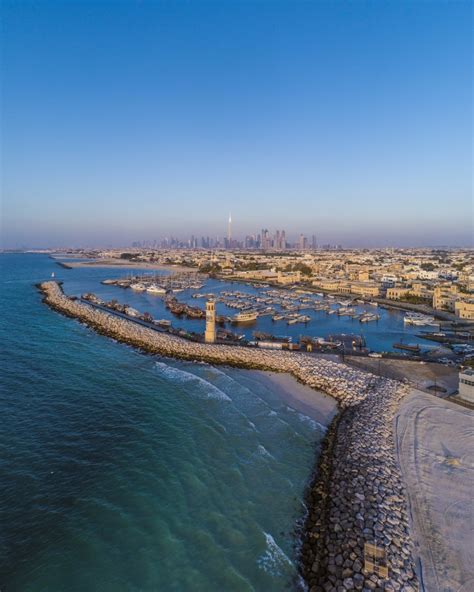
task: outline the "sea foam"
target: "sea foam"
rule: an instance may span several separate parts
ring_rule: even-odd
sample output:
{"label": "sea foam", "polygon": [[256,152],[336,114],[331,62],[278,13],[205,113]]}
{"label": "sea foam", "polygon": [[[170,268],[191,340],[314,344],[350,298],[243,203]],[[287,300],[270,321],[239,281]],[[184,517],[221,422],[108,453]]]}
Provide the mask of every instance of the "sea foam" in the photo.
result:
{"label": "sea foam", "polygon": [[206,398],[210,398],[225,401],[231,401],[231,399],[228,395],[211,383],[197,375],[175,367],[162,362],[156,362],[155,365],[161,375],[174,381],[180,383],[187,383],[195,385],[197,394]]}

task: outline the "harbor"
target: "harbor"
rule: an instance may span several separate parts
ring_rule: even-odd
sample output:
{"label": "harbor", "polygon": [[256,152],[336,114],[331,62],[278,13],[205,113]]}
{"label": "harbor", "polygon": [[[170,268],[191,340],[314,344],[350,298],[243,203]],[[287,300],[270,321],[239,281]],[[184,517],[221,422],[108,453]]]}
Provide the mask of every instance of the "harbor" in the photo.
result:
{"label": "harbor", "polygon": [[[453,358],[453,352],[444,339],[434,338],[441,328],[430,316],[383,308],[368,300],[349,298],[291,288],[273,288],[265,284],[257,286],[249,283],[224,281],[193,272],[173,274],[168,272],[136,273],[132,269],[125,270],[122,278],[114,277],[113,270],[96,269],[73,269],[64,275],[65,287],[79,298],[90,291],[103,302],[113,302],[123,306],[128,305],[139,314],[148,316],[185,334],[204,335],[206,301],[215,301],[219,339],[228,342],[257,344],[260,348],[269,343],[288,343],[307,349],[308,344],[317,351],[336,351],[341,354],[368,355],[373,352],[391,356],[421,356],[425,359]],[[401,344],[408,347],[397,348]]]}

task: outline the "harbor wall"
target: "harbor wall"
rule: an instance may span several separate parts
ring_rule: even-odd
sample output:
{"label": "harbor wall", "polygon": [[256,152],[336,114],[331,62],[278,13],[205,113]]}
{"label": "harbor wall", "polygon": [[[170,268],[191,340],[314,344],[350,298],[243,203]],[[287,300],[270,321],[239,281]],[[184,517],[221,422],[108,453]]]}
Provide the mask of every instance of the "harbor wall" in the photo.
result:
{"label": "harbor wall", "polygon": [[[176,358],[255,369],[290,373],[303,383],[331,395],[337,401],[340,411],[328,430],[315,475],[306,493],[308,511],[302,534],[300,570],[310,592],[353,590],[401,590],[408,592],[419,590],[412,555],[412,542],[410,536],[406,496],[396,458],[392,427],[394,415],[402,399],[408,392],[407,386],[397,381],[378,377],[330,360],[322,359],[310,354],[191,342],[178,337],[157,331],[66,296],[57,282],[49,281],[39,285],[46,304],[58,312],[81,321],[99,333],[139,348],[149,353]],[[388,579],[364,569],[364,543],[372,543],[384,549],[389,572]]]}

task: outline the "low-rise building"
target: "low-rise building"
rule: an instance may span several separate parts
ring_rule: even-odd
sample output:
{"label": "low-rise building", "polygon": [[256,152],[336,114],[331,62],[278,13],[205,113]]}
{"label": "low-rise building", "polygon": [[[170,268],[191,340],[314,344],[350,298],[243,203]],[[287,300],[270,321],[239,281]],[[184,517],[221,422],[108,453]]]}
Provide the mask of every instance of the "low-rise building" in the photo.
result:
{"label": "low-rise building", "polygon": [[278,271],[277,280],[278,284],[286,285],[298,283],[301,281],[301,271],[291,272],[286,272]]}
{"label": "low-rise building", "polygon": [[460,299],[455,302],[455,314],[460,318],[466,320],[470,320],[474,321],[474,299],[464,300]]}
{"label": "low-rise building", "polygon": [[386,294],[386,298],[392,300],[400,300],[404,298],[410,294],[410,288],[405,286],[397,286],[395,287],[387,288]]}
{"label": "low-rise building", "polygon": [[434,288],[433,297],[433,308],[440,310],[445,310],[454,311],[456,299],[458,298],[459,288],[456,284],[449,283],[439,285]]}
{"label": "low-rise building", "polygon": [[470,369],[466,369],[459,373],[459,396],[463,399],[471,403],[474,403],[474,370]]}
{"label": "low-rise building", "polygon": [[378,284],[374,282],[367,281],[363,282],[359,282],[353,283],[352,282],[350,290],[352,294],[360,295],[366,297],[376,297],[380,295],[380,288]]}

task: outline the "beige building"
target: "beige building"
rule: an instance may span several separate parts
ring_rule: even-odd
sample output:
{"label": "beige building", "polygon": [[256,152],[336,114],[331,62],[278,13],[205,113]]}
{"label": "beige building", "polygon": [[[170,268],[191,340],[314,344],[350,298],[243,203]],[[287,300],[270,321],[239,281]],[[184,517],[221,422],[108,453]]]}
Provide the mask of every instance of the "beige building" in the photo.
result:
{"label": "beige building", "polygon": [[455,315],[462,319],[474,321],[474,299],[466,300],[462,300],[460,299],[455,302]]}
{"label": "beige building", "polygon": [[440,310],[445,310],[454,311],[455,306],[455,302],[458,297],[459,289],[456,284],[442,284],[434,288],[433,297],[433,308]]}
{"label": "beige building", "polygon": [[277,280],[278,284],[286,285],[290,284],[299,283],[301,280],[301,271],[291,272],[284,272],[278,271]]}
{"label": "beige building", "polygon": [[409,295],[411,291],[410,288],[403,286],[398,286],[400,287],[396,287],[388,288],[386,294],[386,298],[392,300],[399,300]]}
{"label": "beige building", "polygon": [[366,297],[376,297],[380,295],[380,290],[379,285],[373,282],[366,281],[368,282],[362,282],[352,283],[350,287],[350,293],[360,295]]}
{"label": "beige building", "polygon": [[338,280],[326,279],[322,279],[324,280],[317,280],[313,282],[313,286],[318,287],[324,290],[331,291],[335,291],[337,290],[340,283]]}

